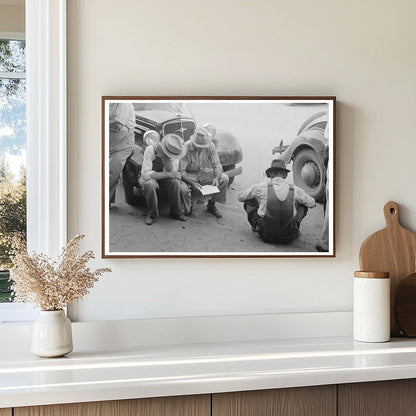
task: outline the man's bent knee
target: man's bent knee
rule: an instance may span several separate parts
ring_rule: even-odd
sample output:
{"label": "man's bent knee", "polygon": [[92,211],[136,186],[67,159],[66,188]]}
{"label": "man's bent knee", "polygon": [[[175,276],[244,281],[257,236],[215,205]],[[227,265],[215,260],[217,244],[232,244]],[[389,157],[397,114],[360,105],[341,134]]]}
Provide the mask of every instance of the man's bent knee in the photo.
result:
{"label": "man's bent knee", "polygon": [[157,182],[157,181],[151,179],[146,181],[142,184],[142,188],[144,195],[149,194],[155,192],[159,189],[159,185]]}
{"label": "man's bent knee", "polygon": [[169,186],[176,187],[174,188],[178,188],[180,187],[182,182],[180,181],[182,180],[178,179],[174,178],[175,179],[170,179],[169,182]]}

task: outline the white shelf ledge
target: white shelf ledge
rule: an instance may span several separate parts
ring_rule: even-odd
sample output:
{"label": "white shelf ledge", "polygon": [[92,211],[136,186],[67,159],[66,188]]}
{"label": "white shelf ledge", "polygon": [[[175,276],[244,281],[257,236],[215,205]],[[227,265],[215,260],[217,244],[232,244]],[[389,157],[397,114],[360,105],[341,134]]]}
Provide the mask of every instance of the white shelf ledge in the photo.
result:
{"label": "white shelf ledge", "polygon": [[411,378],[416,377],[416,340],[397,338],[388,343],[368,344],[355,342],[349,337],[219,342],[194,344],[154,346],[144,345],[138,347],[115,350],[78,351],[60,359],[41,359],[22,352],[0,354],[0,407],[14,407],[34,405],[124,399],[265,389]]}

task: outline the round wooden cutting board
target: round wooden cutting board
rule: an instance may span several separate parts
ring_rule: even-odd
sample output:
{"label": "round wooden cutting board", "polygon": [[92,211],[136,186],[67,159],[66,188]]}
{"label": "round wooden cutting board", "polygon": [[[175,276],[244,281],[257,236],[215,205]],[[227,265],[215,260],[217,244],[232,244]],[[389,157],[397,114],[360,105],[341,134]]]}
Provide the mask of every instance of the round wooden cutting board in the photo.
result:
{"label": "round wooden cutting board", "polygon": [[397,287],[394,306],[396,322],[402,334],[409,337],[416,337],[416,273],[413,273],[400,281]]}
{"label": "round wooden cutting board", "polygon": [[395,321],[394,310],[394,302],[397,288],[400,281],[410,274],[416,271],[416,235],[400,225],[399,218],[399,208],[397,202],[392,201],[385,203],[384,210],[384,214],[386,222],[386,228],[376,232],[368,237],[362,244],[359,257],[361,271],[381,271],[390,273],[391,288],[391,292],[390,296],[391,300],[391,335],[396,336],[400,335],[400,331]]}

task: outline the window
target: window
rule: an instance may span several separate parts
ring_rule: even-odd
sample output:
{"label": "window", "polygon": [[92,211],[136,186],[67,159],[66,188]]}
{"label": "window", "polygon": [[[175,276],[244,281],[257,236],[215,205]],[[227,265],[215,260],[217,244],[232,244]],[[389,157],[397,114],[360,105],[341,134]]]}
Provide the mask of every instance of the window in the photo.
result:
{"label": "window", "polygon": [[0,39],[0,303],[12,301],[12,295],[10,289],[9,274],[7,270],[11,265],[10,260],[10,253],[14,244],[26,244],[26,70],[25,41],[16,39]]}
{"label": "window", "polygon": [[[66,0],[43,1],[35,0],[25,0],[26,44],[27,84],[24,78],[20,78],[26,86],[26,118],[27,128],[26,132],[27,152],[27,246],[29,251],[42,252],[52,257],[56,257],[61,247],[67,242],[66,229],[67,212],[66,159]],[[0,303],[0,324],[4,322],[28,321],[33,319],[34,313],[32,305],[10,303]],[[0,32],[0,39],[24,40],[23,36],[17,37],[7,36]],[[12,71],[12,77],[23,77],[24,71]]]}
{"label": "window", "polygon": [[17,243],[26,244],[26,101],[26,46],[22,34],[0,34],[0,323],[12,321],[27,320],[31,318],[32,314],[30,305],[5,305],[12,301],[11,282],[9,281],[10,253],[12,246]]}

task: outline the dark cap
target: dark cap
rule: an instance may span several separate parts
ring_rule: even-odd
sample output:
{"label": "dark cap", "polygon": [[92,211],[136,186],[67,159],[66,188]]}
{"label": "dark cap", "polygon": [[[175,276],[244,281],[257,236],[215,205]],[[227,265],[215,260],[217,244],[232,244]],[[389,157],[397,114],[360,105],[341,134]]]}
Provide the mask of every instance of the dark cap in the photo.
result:
{"label": "dark cap", "polygon": [[284,161],[281,159],[274,159],[271,163],[271,165],[265,172],[268,178],[269,176],[270,178],[270,173],[273,172],[282,171],[289,174],[290,170],[286,169],[286,165]]}

